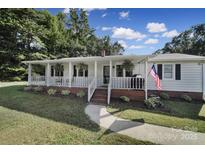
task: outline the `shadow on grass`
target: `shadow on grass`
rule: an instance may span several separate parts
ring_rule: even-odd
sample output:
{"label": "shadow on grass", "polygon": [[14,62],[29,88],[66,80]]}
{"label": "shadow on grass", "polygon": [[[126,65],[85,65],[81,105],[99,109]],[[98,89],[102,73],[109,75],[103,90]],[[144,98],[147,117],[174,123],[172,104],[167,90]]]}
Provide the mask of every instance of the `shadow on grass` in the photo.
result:
{"label": "shadow on grass", "polygon": [[31,92],[24,92],[23,90],[23,86],[11,86],[9,87],[1,87],[0,90],[0,106],[19,111],[35,115],[40,117],[45,118],[59,122],[72,125],[92,131],[96,132],[100,130],[100,127],[89,119],[89,117],[85,114],[84,110],[87,104],[85,103],[87,102],[82,99],[74,97],[55,97],[49,96],[45,94],[39,94]]}
{"label": "shadow on grass", "polygon": [[[185,118],[196,119],[205,120],[205,107],[203,113],[203,115],[201,114],[200,113],[204,105],[205,104],[199,103],[195,103],[197,104],[184,102],[174,101],[166,101],[164,102],[165,106],[164,108],[160,108],[152,110],[151,109],[147,109],[143,102],[138,102],[122,103],[121,101],[115,100],[108,106],[111,108],[118,109],[109,113],[114,114],[116,114],[122,112],[126,110],[135,110],[152,113],[156,114],[160,114],[164,115],[177,117],[181,118]],[[132,119],[132,121],[139,121],[139,119]]]}

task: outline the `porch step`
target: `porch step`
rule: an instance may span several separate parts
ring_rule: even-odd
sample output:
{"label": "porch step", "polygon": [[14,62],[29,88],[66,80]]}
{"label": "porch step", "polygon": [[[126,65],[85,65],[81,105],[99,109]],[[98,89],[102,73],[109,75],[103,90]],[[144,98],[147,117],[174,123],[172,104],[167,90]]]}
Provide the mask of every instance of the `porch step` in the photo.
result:
{"label": "porch step", "polygon": [[96,103],[106,103],[107,101],[107,89],[96,89],[91,100],[91,102]]}

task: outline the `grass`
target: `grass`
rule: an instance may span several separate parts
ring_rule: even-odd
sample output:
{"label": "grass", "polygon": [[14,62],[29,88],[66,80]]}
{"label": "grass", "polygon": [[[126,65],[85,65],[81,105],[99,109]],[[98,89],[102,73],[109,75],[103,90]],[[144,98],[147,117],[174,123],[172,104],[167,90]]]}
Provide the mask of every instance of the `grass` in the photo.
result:
{"label": "grass", "polygon": [[100,128],[97,124],[93,123],[89,118],[84,112],[86,104],[82,99],[63,97],[65,98],[55,97],[29,92],[23,92],[23,86],[15,85],[16,86],[1,87],[0,90],[0,144],[153,144],[145,141],[141,141]]}
{"label": "grass", "polygon": [[141,107],[137,106],[132,103],[128,103],[112,102],[107,108],[108,111],[116,116],[126,119],[129,119],[135,121],[139,121],[152,124],[170,127],[199,132],[205,132],[205,104],[199,104],[201,103],[196,104],[183,102],[175,101],[165,101],[165,109],[168,109],[169,112],[165,112],[158,110],[149,110],[144,107]]}

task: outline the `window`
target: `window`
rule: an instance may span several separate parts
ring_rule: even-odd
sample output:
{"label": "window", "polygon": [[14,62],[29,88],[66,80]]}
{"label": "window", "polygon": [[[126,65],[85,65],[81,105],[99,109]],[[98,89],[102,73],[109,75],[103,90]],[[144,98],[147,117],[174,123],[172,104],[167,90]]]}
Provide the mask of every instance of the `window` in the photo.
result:
{"label": "window", "polygon": [[123,70],[122,65],[117,65],[116,68],[116,76],[119,77],[123,77]]}
{"label": "window", "polygon": [[163,74],[164,79],[172,79],[173,77],[173,65],[171,64],[164,64],[164,76]]}
{"label": "window", "polygon": [[84,72],[83,74],[84,70],[83,69],[79,69],[78,73],[79,71],[78,75],[79,77],[83,77]]}
{"label": "window", "polygon": [[128,77],[132,77],[133,73],[132,71],[128,71],[126,70],[125,72],[125,76]]}
{"label": "window", "polygon": [[[88,69],[84,70],[82,69],[78,69],[78,76],[81,77],[88,77]],[[76,77],[77,77],[77,69],[75,64],[73,67],[74,71],[73,76]]]}

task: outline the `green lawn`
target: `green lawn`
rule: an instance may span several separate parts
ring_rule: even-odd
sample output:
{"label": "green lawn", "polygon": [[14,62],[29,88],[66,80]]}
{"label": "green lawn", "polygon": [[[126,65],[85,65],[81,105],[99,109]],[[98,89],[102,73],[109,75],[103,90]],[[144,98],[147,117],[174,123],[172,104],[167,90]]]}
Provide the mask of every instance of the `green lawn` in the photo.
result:
{"label": "green lawn", "polygon": [[117,116],[125,119],[129,119],[135,121],[139,121],[147,123],[159,125],[176,128],[188,130],[201,132],[205,132],[205,105],[203,104],[198,103],[196,104],[183,102],[175,101],[165,101],[165,109],[167,109],[167,111],[153,110],[149,110],[144,107],[140,107],[137,105],[132,104],[134,103],[128,103],[112,102],[107,108],[108,111],[113,114]]}
{"label": "green lawn", "polygon": [[46,95],[32,93],[23,91],[23,86],[17,86],[3,87],[0,88],[0,144],[152,144],[149,142],[139,141],[129,137],[111,132],[101,128],[96,124],[92,122],[84,112],[84,108],[86,107],[86,103],[81,99],[77,99],[73,97],[67,98],[53,97]]}

